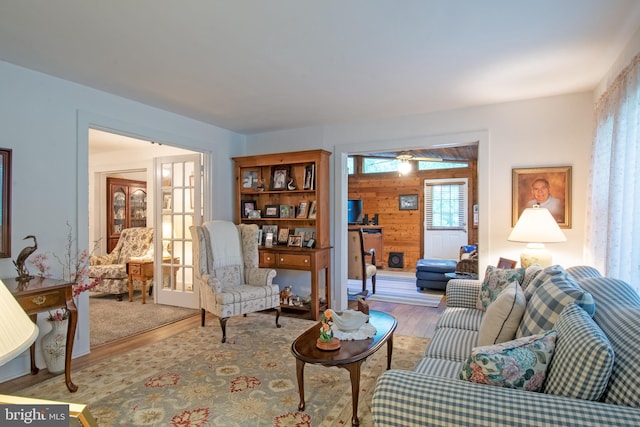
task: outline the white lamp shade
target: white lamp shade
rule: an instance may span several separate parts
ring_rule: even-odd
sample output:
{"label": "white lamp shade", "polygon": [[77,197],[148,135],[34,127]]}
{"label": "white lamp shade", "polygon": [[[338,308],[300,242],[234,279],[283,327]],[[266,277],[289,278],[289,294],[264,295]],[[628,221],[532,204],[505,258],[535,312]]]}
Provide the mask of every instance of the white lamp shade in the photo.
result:
{"label": "white lamp shade", "polygon": [[31,320],[4,283],[0,282],[0,366],[16,357],[28,348],[36,339],[38,335],[38,327]]}
{"label": "white lamp shade", "polygon": [[523,242],[528,243],[554,243],[567,241],[566,237],[561,230],[556,221],[551,214],[546,208],[534,207],[525,209],[516,224],[508,238],[509,241]]}

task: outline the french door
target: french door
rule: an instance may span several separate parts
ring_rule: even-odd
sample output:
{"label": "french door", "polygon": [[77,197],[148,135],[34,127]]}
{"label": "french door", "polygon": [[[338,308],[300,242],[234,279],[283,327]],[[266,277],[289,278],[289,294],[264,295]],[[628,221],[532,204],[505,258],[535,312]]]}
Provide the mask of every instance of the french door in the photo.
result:
{"label": "french door", "polygon": [[468,178],[458,179],[430,179],[424,181],[425,216],[424,221],[424,258],[445,259],[458,259],[460,247],[468,244]]}
{"label": "french door", "polygon": [[197,295],[194,291],[192,251],[192,243],[189,226],[201,224],[202,212],[202,177],[201,154],[155,158],[155,173],[156,203],[154,247],[155,247],[154,277],[159,279],[154,281],[154,302],[161,304],[193,308],[198,308]]}

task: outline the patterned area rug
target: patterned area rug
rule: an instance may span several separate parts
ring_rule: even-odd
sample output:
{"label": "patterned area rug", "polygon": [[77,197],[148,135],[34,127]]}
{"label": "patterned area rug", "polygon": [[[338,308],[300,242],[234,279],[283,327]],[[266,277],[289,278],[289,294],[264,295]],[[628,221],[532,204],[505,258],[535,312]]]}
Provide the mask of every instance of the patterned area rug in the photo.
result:
{"label": "patterned area rug", "polygon": [[[443,290],[421,289],[417,288],[415,276],[411,277],[393,276],[385,276],[379,274],[376,280],[376,293],[372,295],[370,281],[368,284],[369,293],[367,297],[368,300],[414,305],[429,307],[438,307],[445,293]],[[362,282],[357,280],[348,280],[348,293],[352,295],[362,291]]]}
{"label": "patterned area rug", "polygon": [[[128,296],[124,297],[123,301],[118,302],[113,295],[103,294],[90,295],[90,346],[92,347],[150,330],[185,318],[199,314],[199,310],[155,304],[152,297],[147,296],[146,304],[142,304],[142,296],[141,291],[135,291],[133,302],[128,302]],[[113,319],[119,319],[115,323]]]}
{"label": "patterned area rug", "polygon": [[[80,388],[74,395],[67,392],[63,374],[20,391],[16,395],[81,403],[87,404],[101,427],[116,426],[228,426],[342,426],[351,424],[351,392],[349,376],[347,370],[306,364],[305,370],[305,412],[296,410],[299,400],[294,357],[290,353],[291,340],[316,323],[309,320],[281,317],[282,329],[275,328],[274,315],[258,313],[229,319],[227,326],[227,343],[221,344],[221,331],[216,319],[208,319],[206,328],[200,327],[72,373],[72,379]],[[375,380],[386,368],[386,352],[383,348],[368,359],[362,366],[360,389],[359,416],[362,426],[373,426],[370,407]],[[395,335],[392,369],[412,369],[423,353],[428,339]]]}

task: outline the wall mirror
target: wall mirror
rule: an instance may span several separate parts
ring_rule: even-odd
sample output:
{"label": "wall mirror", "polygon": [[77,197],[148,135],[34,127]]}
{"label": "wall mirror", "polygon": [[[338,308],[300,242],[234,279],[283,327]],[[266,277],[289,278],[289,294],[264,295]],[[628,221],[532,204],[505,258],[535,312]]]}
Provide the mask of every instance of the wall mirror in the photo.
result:
{"label": "wall mirror", "polygon": [[10,218],[11,208],[10,204],[11,200],[11,161],[12,149],[0,148],[0,236],[0,258],[7,258],[11,257],[11,235]]}

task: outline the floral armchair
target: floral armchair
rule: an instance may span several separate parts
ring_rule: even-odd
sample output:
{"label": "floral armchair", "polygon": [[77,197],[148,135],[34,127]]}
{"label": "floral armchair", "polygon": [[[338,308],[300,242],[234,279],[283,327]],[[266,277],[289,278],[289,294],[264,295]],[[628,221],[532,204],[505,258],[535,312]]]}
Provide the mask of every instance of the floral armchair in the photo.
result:
{"label": "floral armchair", "polygon": [[[141,257],[147,255],[151,258],[153,257],[153,228],[147,228],[138,227],[125,229],[121,232],[120,237],[116,246],[111,253],[101,256],[91,256],[89,262],[89,277],[91,281],[102,276],[101,282],[95,287],[90,292],[114,294],[117,300],[121,301],[124,293],[128,293],[128,276],[126,266],[127,261],[133,257]],[[139,286],[141,289],[141,282],[134,281],[134,287]]]}
{"label": "floral armchair", "polygon": [[207,311],[218,317],[222,331],[222,342],[226,342],[226,321],[232,316],[270,309],[276,309],[275,325],[280,328],[279,319],[280,314],[279,285],[271,283],[277,272],[271,268],[259,268],[258,241],[258,228],[256,224],[249,225],[241,224],[237,226],[233,222],[223,221],[209,221],[200,226],[190,226],[193,242],[193,261],[195,286],[199,296],[199,305],[201,309],[201,325],[205,326],[205,316]]}

